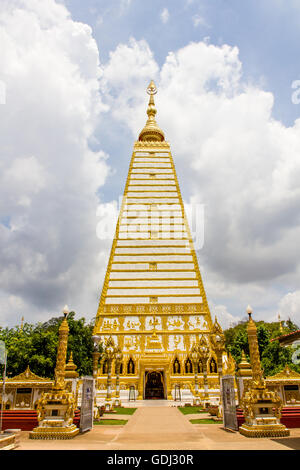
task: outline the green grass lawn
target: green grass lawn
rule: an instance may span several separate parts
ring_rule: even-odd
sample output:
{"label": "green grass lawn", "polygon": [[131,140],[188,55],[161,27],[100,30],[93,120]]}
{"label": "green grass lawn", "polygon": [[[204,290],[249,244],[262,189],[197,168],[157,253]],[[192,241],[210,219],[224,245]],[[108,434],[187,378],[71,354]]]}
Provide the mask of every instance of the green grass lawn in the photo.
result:
{"label": "green grass lawn", "polygon": [[183,407],[178,407],[178,408],[184,415],[189,414],[207,413],[207,411],[202,409],[202,408],[195,406],[187,406]]}
{"label": "green grass lawn", "polygon": [[[114,412],[111,413],[115,414],[130,415],[131,415],[135,412],[137,408],[132,408],[120,407],[116,407],[115,409],[114,407]],[[104,413],[108,413],[110,412],[106,412]]]}
{"label": "green grass lawn", "polygon": [[217,421],[207,418],[209,419],[192,419],[189,421],[193,424],[221,424],[224,422],[222,421]]}
{"label": "green grass lawn", "polygon": [[102,419],[99,421],[94,421],[93,425],[125,425],[128,421],[129,420],[117,419]]}

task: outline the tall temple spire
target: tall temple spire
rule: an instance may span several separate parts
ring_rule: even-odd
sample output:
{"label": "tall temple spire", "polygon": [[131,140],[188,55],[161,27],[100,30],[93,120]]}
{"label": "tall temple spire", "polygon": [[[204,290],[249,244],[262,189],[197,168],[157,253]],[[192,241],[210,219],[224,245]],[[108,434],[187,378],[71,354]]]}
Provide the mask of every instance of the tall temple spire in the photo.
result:
{"label": "tall temple spire", "polygon": [[152,79],[147,89],[147,93],[150,95],[147,112],[148,118],[145,126],[139,135],[139,141],[144,141],[161,142],[165,140],[163,131],[159,128],[156,122],[155,118],[157,111],[155,107],[154,99],[154,95],[158,92],[155,84]]}
{"label": "tall temple spire", "polygon": [[[93,334],[98,335],[103,343],[110,335],[123,354],[123,381],[135,389],[136,398],[166,398],[171,399],[178,381],[183,385],[192,373],[186,363],[191,363],[189,356],[191,346],[197,341],[200,334],[204,335],[212,358],[216,362],[210,339],[213,326],[205,291],[200,272],[194,245],[184,207],[170,146],[155,120],[156,112],[154,96],[157,92],[155,84],[152,80],[146,90],[150,96],[147,111],[148,120],[134,145],[120,211],[98,308]],[[108,370],[103,367],[98,369],[95,363],[98,387],[107,387],[106,376]],[[174,360],[181,370],[179,377],[174,366]],[[212,379],[218,387],[218,376]]]}

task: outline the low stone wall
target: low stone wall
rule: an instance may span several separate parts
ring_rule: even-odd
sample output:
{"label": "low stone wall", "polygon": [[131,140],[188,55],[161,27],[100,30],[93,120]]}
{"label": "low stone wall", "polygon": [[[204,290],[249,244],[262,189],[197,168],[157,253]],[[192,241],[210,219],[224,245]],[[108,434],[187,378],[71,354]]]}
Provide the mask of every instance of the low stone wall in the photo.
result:
{"label": "low stone wall", "polygon": [[[281,412],[281,416],[280,423],[284,425],[288,428],[300,428],[300,407],[283,407]],[[245,421],[244,415],[242,410],[239,407],[237,410],[237,415],[238,427],[242,426],[242,425]]]}
{"label": "low stone wall", "polygon": [[[3,413],[2,430],[13,429],[20,429],[23,431],[31,431],[38,426],[37,412],[34,410],[4,410]],[[80,421],[80,411],[75,409],[75,414],[73,422],[79,429]]]}
{"label": "low stone wall", "polygon": [[14,449],[16,444],[15,439],[16,438],[15,434],[11,433],[5,433],[5,432],[2,434],[0,434],[0,450],[9,450]]}

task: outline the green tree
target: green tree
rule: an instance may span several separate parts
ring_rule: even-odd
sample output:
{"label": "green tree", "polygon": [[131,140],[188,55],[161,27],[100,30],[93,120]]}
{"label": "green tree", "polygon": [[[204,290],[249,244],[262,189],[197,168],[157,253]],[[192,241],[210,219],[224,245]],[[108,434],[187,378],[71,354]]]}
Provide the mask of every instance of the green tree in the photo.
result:
{"label": "green tree", "polygon": [[[300,366],[293,363],[292,356],[295,351],[292,347],[281,347],[279,341],[273,340],[283,334],[287,334],[291,332],[299,329],[299,327],[289,320],[288,320],[283,327],[283,331],[281,331],[279,322],[272,322],[268,323],[263,321],[256,322],[258,343],[262,367],[266,376],[274,375],[281,370],[288,364],[293,370],[300,372]],[[247,321],[237,323],[237,325],[224,331],[226,344],[226,349],[231,353],[237,364],[241,361],[242,350],[244,351],[248,360],[250,359],[249,355],[249,351],[247,331]]]}
{"label": "green tree", "polygon": [[[40,322],[34,325],[25,323],[22,330],[20,327],[6,328],[0,330],[0,339],[4,341],[6,345],[8,355],[7,362],[7,375],[12,376],[16,375],[24,371],[28,365],[33,372],[42,377],[54,378],[58,341],[58,331],[63,317],[54,317],[44,324]],[[79,375],[91,375],[92,371],[92,357],[93,347],[92,338],[93,323],[86,324],[84,317],[76,320],[74,311],[68,315],[69,332],[67,358],[69,358],[71,350],[73,353],[73,360],[76,365]]]}

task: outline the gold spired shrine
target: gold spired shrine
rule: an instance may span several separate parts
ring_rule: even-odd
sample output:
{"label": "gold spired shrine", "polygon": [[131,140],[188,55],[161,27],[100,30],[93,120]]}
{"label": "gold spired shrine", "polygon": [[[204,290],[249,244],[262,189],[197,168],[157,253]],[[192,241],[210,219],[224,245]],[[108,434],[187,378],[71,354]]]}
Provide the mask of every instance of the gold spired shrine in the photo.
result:
{"label": "gold spired shrine", "polygon": [[[148,119],[134,146],[124,193],[94,328],[93,334],[100,337],[104,345],[110,337],[122,353],[122,360],[117,369],[121,398],[128,398],[131,389],[137,399],[175,399],[175,389],[182,398],[192,398],[199,394],[216,400],[219,395],[220,358],[215,354],[213,339],[221,329],[217,321],[213,324],[180,191],[169,143],[165,141],[164,134],[155,121],[156,110],[153,98],[157,91],[152,80],[147,90],[150,97],[147,111]],[[109,375],[109,400],[114,397],[110,386],[115,384],[116,372],[107,359],[97,366],[98,353],[94,365],[97,377],[97,398],[105,397],[107,390],[107,376]],[[206,345],[205,361],[192,355],[192,345],[201,339]],[[228,361],[226,353],[221,353],[221,368]]]}

